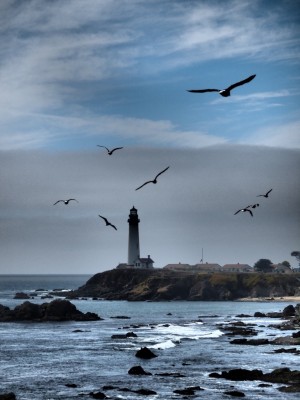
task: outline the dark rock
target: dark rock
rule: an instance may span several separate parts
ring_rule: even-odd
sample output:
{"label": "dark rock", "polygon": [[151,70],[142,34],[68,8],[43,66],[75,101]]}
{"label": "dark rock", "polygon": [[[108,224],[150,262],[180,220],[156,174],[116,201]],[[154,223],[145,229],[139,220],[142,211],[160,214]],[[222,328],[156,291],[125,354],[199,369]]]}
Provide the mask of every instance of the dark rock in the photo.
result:
{"label": "dark rock", "polygon": [[282,313],[283,317],[286,318],[291,317],[295,315],[295,307],[292,305],[287,305],[289,306],[285,307]]}
{"label": "dark rock", "polygon": [[149,372],[147,372],[140,366],[133,366],[128,372],[128,374],[133,375],[153,375]]}
{"label": "dark rock", "polygon": [[283,316],[282,312],[270,312],[266,314],[266,317],[271,318],[283,318]]}
{"label": "dark rock", "polygon": [[245,345],[259,346],[257,345],[265,345],[270,344],[270,341],[267,339],[235,339],[229,342],[232,344]]}
{"label": "dark rock", "polygon": [[18,292],[16,293],[15,294],[14,299],[30,299],[30,296],[27,294],[23,292]]}
{"label": "dark rock", "polygon": [[187,387],[183,389],[176,389],[172,392],[174,393],[184,395],[190,396],[195,395],[195,391],[205,390],[199,386],[193,386],[191,387]]}
{"label": "dark rock", "polygon": [[143,389],[140,389],[133,392],[143,395],[155,395],[158,393],[152,390],[148,389],[141,388]]}
{"label": "dark rock", "polygon": [[112,316],[109,318],[116,319],[128,319],[132,318],[128,316],[124,316],[120,315],[121,316]]}
{"label": "dark rock", "polygon": [[138,337],[136,336],[138,335],[133,332],[128,332],[127,334],[126,332],[126,337],[129,338],[134,337]]}
{"label": "dark rock", "polygon": [[16,400],[16,397],[14,393],[12,392],[11,392],[4,394],[0,394],[0,400]]}
{"label": "dark rock", "polygon": [[144,347],[142,348],[136,352],[135,356],[139,358],[146,359],[151,359],[157,357],[151,350],[146,347]]}
{"label": "dark rock", "polygon": [[235,316],[238,318],[249,318],[252,316],[248,314],[239,314]]}
{"label": "dark rock", "polygon": [[292,337],[295,338],[300,338],[300,331],[292,333]]}
{"label": "dark rock", "polygon": [[89,394],[92,398],[97,399],[107,399],[107,397],[104,393],[100,392],[90,392]]}
{"label": "dark rock", "polygon": [[266,317],[266,314],[259,312],[255,312],[254,315],[254,317],[258,318],[262,318]]}
{"label": "dark rock", "polygon": [[76,384],[72,383],[68,383],[64,385],[67,387],[71,388],[75,388],[78,386]]}
{"label": "dark rock", "polygon": [[243,392],[239,391],[225,391],[224,394],[229,395],[235,397],[245,397],[245,394]]}
{"label": "dark rock", "polygon": [[288,368],[281,368],[273,370],[271,373],[264,374],[264,381],[275,383],[283,383],[287,384],[288,383],[292,383],[299,384],[300,382],[300,371],[293,371]]}
{"label": "dark rock", "polygon": [[234,369],[229,371],[228,372],[224,371],[220,374],[216,373],[212,373],[208,376],[215,378],[222,378],[234,381],[245,381],[262,380],[263,376],[263,374],[261,370],[254,370],[238,369]]}
{"label": "dark rock", "polygon": [[280,387],[277,389],[281,392],[288,393],[295,393],[300,392],[300,384],[294,384],[296,385],[292,385]]}
{"label": "dark rock", "polygon": [[44,303],[40,305],[27,301],[18,306],[17,305],[13,311],[0,305],[0,322],[35,321],[33,322],[56,321],[66,321],[70,320],[79,321],[89,321],[100,320],[100,317],[96,314],[89,312],[85,314],[78,310],[73,304],[66,300],[57,299],[49,303]]}
{"label": "dark rock", "polygon": [[295,348],[291,348],[285,349],[286,348],[282,348],[274,350],[274,353],[290,353],[298,355],[300,355],[300,350],[299,350]]}

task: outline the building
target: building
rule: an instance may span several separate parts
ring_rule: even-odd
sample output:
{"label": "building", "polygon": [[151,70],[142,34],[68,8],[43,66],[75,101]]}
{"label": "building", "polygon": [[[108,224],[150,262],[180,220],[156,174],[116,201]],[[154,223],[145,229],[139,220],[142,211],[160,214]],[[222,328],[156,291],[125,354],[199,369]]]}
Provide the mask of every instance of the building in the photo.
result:
{"label": "building", "polygon": [[200,272],[221,272],[222,270],[222,266],[216,263],[206,263],[208,262],[204,263],[196,264],[194,267],[194,269]]}
{"label": "building", "polygon": [[140,218],[139,220],[137,209],[133,206],[130,211],[128,222],[129,226],[128,247],[128,254],[127,263],[121,263],[115,268],[119,269],[134,268],[150,269],[154,268],[153,265],[154,261],[151,258],[149,254],[147,258],[140,257],[140,253],[139,230],[139,226]]}
{"label": "building", "polygon": [[293,270],[289,267],[286,265],[280,263],[278,264],[272,264],[271,267],[273,268],[273,272],[276,273],[288,274],[292,274],[293,272]]}
{"label": "building", "polygon": [[242,264],[238,263],[236,264],[225,264],[223,267],[223,271],[226,272],[253,272],[253,268],[247,264]]}

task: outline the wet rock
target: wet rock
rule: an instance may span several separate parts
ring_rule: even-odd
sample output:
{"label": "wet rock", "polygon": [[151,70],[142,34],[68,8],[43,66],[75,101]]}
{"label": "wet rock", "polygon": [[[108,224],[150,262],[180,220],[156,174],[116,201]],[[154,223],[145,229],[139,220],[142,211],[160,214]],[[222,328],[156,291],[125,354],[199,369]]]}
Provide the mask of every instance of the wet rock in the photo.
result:
{"label": "wet rock", "polygon": [[132,317],[126,316],[121,315],[119,316],[112,316],[109,318],[116,319],[129,319]]}
{"label": "wet rock", "polygon": [[77,388],[77,385],[73,383],[66,383],[65,386],[71,388]]}
{"label": "wet rock", "polygon": [[107,399],[107,397],[104,393],[100,392],[90,392],[89,394],[92,398],[97,399]]}
{"label": "wet rock", "polygon": [[295,314],[295,307],[292,305],[287,305],[289,306],[285,307],[282,313],[282,315],[284,318],[288,318],[294,316]]}
{"label": "wet rock", "polygon": [[129,369],[128,374],[133,375],[153,375],[149,372],[147,372],[140,366],[133,366],[133,367]]}
{"label": "wet rock", "polygon": [[136,390],[133,392],[143,395],[155,395],[158,393],[154,391],[149,389],[141,388],[143,389]]}
{"label": "wet rock", "polygon": [[13,311],[0,305],[0,322],[8,322],[31,321],[35,322],[56,321],[67,321],[71,320],[78,321],[89,321],[100,320],[101,318],[96,314],[88,312],[85,314],[78,310],[73,304],[66,300],[57,299],[49,303],[44,303],[40,305],[27,301],[18,306],[17,305]]}
{"label": "wet rock", "polygon": [[261,370],[257,370],[257,369],[253,370],[239,369],[232,369],[234,370],[227,371],[223,371],[221,374],[217,373],[212,373],[208,376],[215,378],[221,378],[234,381],[245,381],[262,380],[263,376],[263,374]]}
{"label": "wet rock", "polygon": [[14,393],[12,392],[11,392],[4,394],[0,394],[0,400],[16,400],[16,397]]}
{"label": "wet rock", "polygon": [[248,314],[239,314],[235,316],[238,318],[249,318],[252,316]]}
{"label": "wet rock", "polygon": [[259,346],[257,345],[265,345],[270,344],[270,341],[267,339],[235,339],[229,342],[232,344],[245,345]]}
{"label": "wet rock", "polygon": [[295,338],[300,338],[300,331],[292,333],[292,337]]}
{"label": "wet rock", "polygon": [[170,377],[176,377],[176,378],[180,377],[184,377],[187,375],[184,375],[178,372],[166,372],[162,373],[158,373],[154,374],[157,376]]}
{"label": "wet rock", "polygon": [[141,349],[136,352],[135,356],[139,358],[146,359],[151,359],[157,357],[151,350],[146,347],[142,347]]}
{"label": "wet rock", "polygon": [[277,389],[281,392],[288,393],[295,393],[300,392],[300,384],[294,384],[296,385],[292,385],[280,387]]}
{"label": "wet rock", "polygon": [[23,292],[18,292],[16,293],[15,294],[14,299],[30,299],[30,296],[27,294]]}
{"label": "wet rock", "polygon": [[262,318],[266,317],[266,314],[259,312],[255,312],[254,315],[255,318]]}
{"label": "wet rock", "polygon": [[287,349],[283,348],[278,349],[274,350],[274,353],[290,353],[298,355],[300,355],[300,350],[299,350],[296,348],[291,348]]}
{"label": "wet rock", "polygon": [[276,369],[269,373],[265,374],[264,375],[264,381],[275,383],[283,383],[287,384],[288,383],[292,383],[299,384],[300,382],[300,371],[292,370],[288,368],[278,368],[280,369]]}
{"label": "wet rock", "polygon": [[229,395],[235,397],[245,397],[245,394],[243,392],[239,391],[235,391],[237,390],[233,391],[225,391],[224,394]]}
{"label": "wet rock", "polygon": [[192,387],[187,387],[183,389],[176,389],[172,392],[174,393],[182,395],[192,396],[195,395],[195,391],[204,390],[204,389],[199,386],[194,386]]}

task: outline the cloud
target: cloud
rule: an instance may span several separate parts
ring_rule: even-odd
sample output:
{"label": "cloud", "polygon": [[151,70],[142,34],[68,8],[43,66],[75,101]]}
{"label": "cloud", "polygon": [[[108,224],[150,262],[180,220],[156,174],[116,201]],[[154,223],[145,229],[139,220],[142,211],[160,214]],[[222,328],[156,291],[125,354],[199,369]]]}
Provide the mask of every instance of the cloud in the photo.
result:
{"label": "cloud", "polygon": [[[218,263],[241,262],[252,264],[260,258],[270,258],[274,263],[288,259],[293,266],[296,262],[289,254],[298,247],[300,232],[299,198],[300,190],[298,172],[300,164],[300,151],[262,147],[220,145],[195,150],[181,149],[124,149],[110,157],[99,151],[50,153],[43,151],[22,151],[4,152],[0,154],[1,171],[0,178],[1,191],[0,204],[0,231],[1,273],[8,273],[92,273],[115,267],[120,262],[126,261],[127,255],[128,226],[127,221],[129,210],[133,205],[138,209],[141,221],[140,226],[141,252],[143,257],[151,254],[158,268],[170,262],[182,262],[195,263],[199,261],[204,246],[205,261]],[[233,215],[236,210],[258,200],[256,196],[273,187],[272,196],[268,199],[259,199],[260,205],[253,218],[243,214]],[[162,176],[156,185],[148,185],[136,193],[135,188],[168,165],[170,169]],[[97,214],[104,215],[119,228],[117,232],[104,226]],[[79,203],[52,205],[56,200],[75,196]]]}
{"label": "cloud", "polygon": [[300,134],[299,136],[300,128],[300,121],[297,121],[288,123],[279,126],[275,125],[266,127],[258,130],[251,136],[247,139],[242,141],[243,143],[261,145],[269,146],[274,147],[289,148],[293,149],[300,148]]}

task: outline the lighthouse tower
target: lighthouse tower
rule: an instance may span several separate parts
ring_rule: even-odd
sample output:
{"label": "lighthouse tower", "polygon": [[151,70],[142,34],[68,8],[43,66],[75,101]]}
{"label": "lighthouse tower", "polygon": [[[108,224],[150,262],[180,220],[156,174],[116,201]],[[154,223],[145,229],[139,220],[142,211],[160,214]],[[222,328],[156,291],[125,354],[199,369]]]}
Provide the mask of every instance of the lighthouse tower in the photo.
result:
{"label": "lighthouse tower", "polygon": [[129,230],[128,251],[128,265],[135,265],[135,264],[140,257],[139,236],[139,229],[138,225],[140,221],[138,217],[137,210],[134,205],[130,211],[128,222],[129,224]]}

